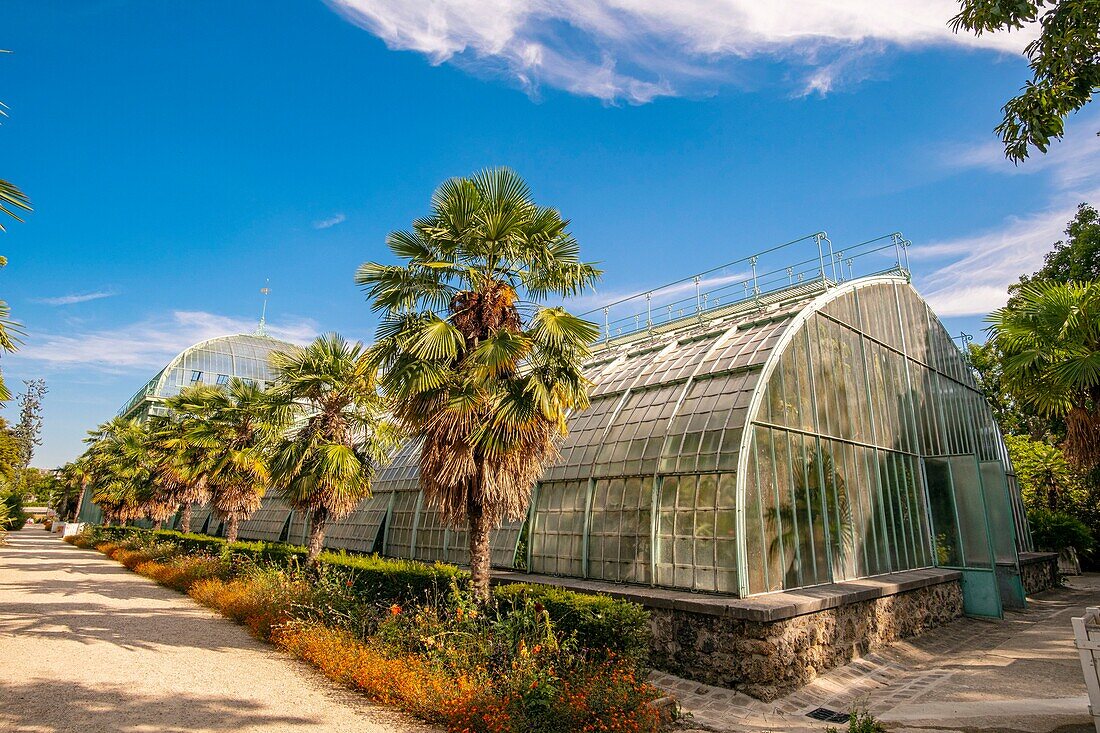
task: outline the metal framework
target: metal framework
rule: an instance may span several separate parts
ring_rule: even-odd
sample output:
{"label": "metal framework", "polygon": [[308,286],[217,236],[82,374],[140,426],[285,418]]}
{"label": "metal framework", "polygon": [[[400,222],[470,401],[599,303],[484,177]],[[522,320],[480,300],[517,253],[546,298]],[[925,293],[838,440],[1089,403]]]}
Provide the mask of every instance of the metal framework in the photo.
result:
{"label": "metal framework", "polygon": [[[961,352],[910,283],[906,239],[897,232],[838,249],[822,231],[661,287],[620,300],[585,315],[602,318],[602,336],[585,371],[594,384],[588,409],[573,416],[559,455],[534,488],[527,522],[505,525],[492,537],[493,564],[510,567],[525,559],[530,572],[720,593],[743,597],[932,566],[958,567],[968,574],[968,610],[992,616],[1021,599],[1017,553],[1032,549],[1018,489],[1001,437]],[[445,527],[418,487],[419,445],[409,442],[375,480],[374,495],[328,534],[329,546],[424,560],[463,563],[467,558],[466,532]],[[182,386],[190,374],[217,369],[226,352],[205,342],[179,356],[122,410],[126,415],[155,408],[155,397]],[[303,541],[307,519],[268,497],[259,513],[241,525],[241,538]],[[233,375],[263,379],[269,338],[230,337]],[[525,556],[517,557],[524,536]]]}
{"label": "metal framework", "polygon": [[[937,565],[993,571],[995,565],[1015,566],[1017,552],[1030,549],[1029,533],[1003,442],[960,351],[909,282],[907,240],[896,232],[839,250],[820,232],[588,313],[603,316],[603,336],[585,372],[594,383],[589,409],[573,416],[558,458],[534,488],[527,525],[526,562],[531,572],[746,596]],[[466,557],[465,533],[444,528],[418,488],[418,446],[409,443],[375,482],[375,494],[348,522],[363,526],[348,549],[380,548],[386,555],[463,563]],[[493,563],[512,567],[522,526],[504,526],[493,539]],[[955,460],[955,482],[929,480],[928,460]]]}

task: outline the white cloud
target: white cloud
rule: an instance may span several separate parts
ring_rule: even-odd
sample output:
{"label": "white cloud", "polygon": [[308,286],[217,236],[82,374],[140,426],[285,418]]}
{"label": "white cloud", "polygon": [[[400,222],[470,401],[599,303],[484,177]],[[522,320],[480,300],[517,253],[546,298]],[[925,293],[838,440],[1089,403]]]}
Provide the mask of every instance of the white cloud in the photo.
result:
{"label": "white cloud", "polygon": [[97,291],[81,294],[70,294],[62,296],[32,299],[32,302],[53,306],[62,306],[86,302],[111,297],[117,294],[112,291]]}
{"label": "white cloud", "polygon": [[853,51],[879,50],[888,44],[897,47],[956,46],[1019,53],[1035,31],[990,34],[952,33],[947,23],[958,10],[957,0],[788,0],[780,3],[755,0],[439,0],[327,0],[338,13],[381,38],[390,48],[424,53],[435,64],[450,62],[468,68],[500,72],[532,91],[542,84],[609,101],[648,102],[657,97],[706,91],[731,77],[725,62],[761,57],[784,60],[804,69],[803,93],[832,91]]}
{"label": "white cloud", "polygon": [[[83,367],[112,372],[123,372],[161,368],[184,349],[200,341],[220,336],[254,332],[256,321],[225,316],[199,311],[174,311],[170,315],[151,318],[121,327],[76,334],[31,334],[18,352],[10,357],[55,367]],[[318,331],[316,324],[308,320],[296,320],[278,324],[267,323],[267,331],[272,337],[296,343],[307,343]]]}
{"label": "white cloud", "polygon": [[1043,173],[1048,176],[1053,202],[1047,209],[1022,217],[1009,217],[998,227],[981,234],[916,246],[910,250],[911,259],[922,260],[954,256],[962,258],[932,272],[925,280],[931,285],[926,296],[934,309],[942,316],[982,315],[1002,306],[1007,302],[1007,288],[1023,274],[1029,274],[1042,266],[1043,258],[1055,242],[1064,239],[1064,231],[1080,202],[1100,200],[1100,140],[1094,132],[1100,123],[1100,115],[1081,115],[1068,126],[1064,140],[1054,144],[1046,154],[1035,153],[1018,167],[1004,160],[1002,145],[996,141],[968,146],[943,147],[943,160],[947,166],[962,169],[975,169],[1008,175]]}
{"label": "white cloud", "polygon": [[1091,188],[1100,185],[1100,137],[1095,133],[1100,126],[1100,114],[1081,113],[1067,123],[1064,140],[1052,142],[1046,154],[1034,152],[1017,166],[1005,159],[1003,143],[993,137],[979,142],[945,144],[933,153],[938,157],[942,167],[948,170],[974,170],[1003,175],[1026,175],[1049,172],[1052,184],[1059,192]]}
{"label": "white cloud", "polygon": [[346,221],[347,217],[342,213],[338,213],[330,217],[313,222],[312,226],[315,229],[321,230],[330,228],[338,225]]}
{"label": "white cloud", "polygon": [[1063,230],[1075,214],[1076,205],[1053,209],[1024,218],[1011,218],[1000,228],[978,235],[914,248],[914,255],[927,248],[935,252],[965,254],[962,258],[919,279],[929,285],[924,294],[934,311],[941,316],[984,315],[1007,303],[1007,288],[1023,274],[1031,273],[1041,267],[1044,255],[1056,241],[1063,238]]}

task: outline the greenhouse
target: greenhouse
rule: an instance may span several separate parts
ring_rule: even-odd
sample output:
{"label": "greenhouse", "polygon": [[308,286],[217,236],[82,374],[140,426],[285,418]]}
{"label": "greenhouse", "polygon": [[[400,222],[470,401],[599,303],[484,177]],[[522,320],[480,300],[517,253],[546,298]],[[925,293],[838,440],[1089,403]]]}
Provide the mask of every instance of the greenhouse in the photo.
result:
{"label": "greenhouse", "polygon": [[142,387],[118,412],[119,417],[142,420],[152,415],[165,415],[164,400],[176,395],[186,387],[205,385],[227,385],[232,378],[240,378],[264,385],[272,379],[268,356],[274,351],[293,348],[293,344],[268,337],[259,330],[253,334],[242,334],[219,337],[200,342],[184,350]]}
{"label": "greenhouse", "polygon": [[[998,429],[959,348],[910,282],[901,235],[889,235],[836,253],[823,233],[799,242],[807,257],[782,247],[602,309],[603,336],[586,371],[594,384],[590,408],[573,416],[558,459],[535,486],[527,522],[504,525],[493,537],[493,563],[537,574],[747,597],[935,567],[960,570],[967,612],[990,616],[1024,603],[1018,554],[1032,549],[1019,494]],[[375,482],[374,495],[328,533],[327,546],[433,561],[466,562],[466,533],[443,526],[417,486],[418,446],[409,444]],[[241,537],[301,542],[306,533],[306,519],[270,499],[241,529]],[[883,257],[892,261],[872,274],[854,277],[854,262],[872,266]]]}
{"label": "greenhouse", "polygon": [[[226,386],[232,378],[242,378],[264,386],[273,379],[268,357],[274,351],[294,348],[292,344],[266,336],[261,326],[256,333],[231,335],[209,339],[198,343],[181,352],[129,399],[117,413],[122,418],[143,421],[152,416],[168,415],[165,400],[176,395],[186,387],[204,385]],[[81,521],[98,522],[102,520],[102,514],[87,495],[81,505]],[[206,531],[204,522],[210,513],[207,509],[195,526]]]}

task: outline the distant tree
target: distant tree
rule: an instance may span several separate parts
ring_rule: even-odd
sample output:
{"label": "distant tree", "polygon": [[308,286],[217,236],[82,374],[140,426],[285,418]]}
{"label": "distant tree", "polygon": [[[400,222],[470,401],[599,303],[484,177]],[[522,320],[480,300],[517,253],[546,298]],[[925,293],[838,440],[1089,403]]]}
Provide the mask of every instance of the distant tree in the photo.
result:
{"label": "distant tree", "polygon": [[370,496],[372,481],[377,469],[386,463],[398,442],[397,428],[385,418],[385,404],[379,393],[376,381],[377,369],[369,361],[361,343],[348,343],[336,333],[319,337],[307,347],[273,354],[270,359],[274,372],[273,398],[290,409],[291,428],[276,442],[269,465],[273,487],[292,508],[310,513],[309,561],[316,564],[322,549],[326,524],[343,519],[364,499]]}
{"label": "distant tree", "polygon": [[1042,440],[1034,440],[1026,436],[1008,435],[1005,440],[1011,462],[1020,486],[1022,496],[1027,509],[1040,507],[1054,511],[1074,511],[1086,497],[1080,474],[1070,465],[1061,449]]}
{"label": "distant tree", "polygon": [[42,414],[42,401],[48,389],[43,379],[24,380],[25,390],[19,397],[20,409],[20,419],[13,429],[13,433],[20,442],[21,452],[18,467],[24,469],[28,466],[33,458],[35,448],[41,444]]}
{"label": "distant tree", "polygon": [[598,327],[559,308],[540,305],[549,295],[573,296],[599,279],[599,269],[579,259],[579,248],[558,211],[535,204],[525,182],[512,170],[501,168],[446,182],[432,195],[430,215],[414,221],[411,231],[391,232],[386,243],[402,264],[363,263],[355,277],[383,316],[372,355],[382,367],[381,388],[393,401],[395,418],[421,442],[420,483],[429,504],[439,509],[446,524],[468,527],[472,593],[481,601],[489,598],[490,533],[506,517],[520,519],[526,511],[534,482],[556,454],[558,440],[567,432],[566,414],[587,407],[589,383],[581,372]]}
{"label": "distant tree", "polygon": [[961,0],[961,12],[950,21],[954,31],[967,30],[979,35],[988,32],[1019,30],[1038,22],[1040,29],[1039,37],[1027,45],[1025,51],[1032,73],[1032,79],[1026,83],[1019,94],[1003,106],[1004,120],[994,129],[1003,141],[1006,157],[1015,162],[1025,160],[1031,147],[1045,153],[1051,140],[1063,137],[1065,116],[1083,107],[1100,88],[1100,1],[1090,0]]}
{"label": "distant tree", "polygon": [[983,344],[968,344],[967,360],[979,388],[991,408],[996,421],[1005,435],[1025,435],[1035,440],[1040,440],[1049,435],[1059,436],[1064,435],[1064,420],[1042,415],[1029,406],[1025,406],[1008,386],[1003,374],[1003,355],[995,341],[990,340]]}
{"label": "distant tree", "polygon": [[989,315],[991,339],[1003,355],[1002,373],[1005,384],[1022,406],[1046,416],[1065,419],[1066,431],[1063,447],[1067,456],[1079,466],[1089,469],[1100,465],[1100,282],[1060,284],[1047,282],[1035,282],[1022,287],[1015,302]]}

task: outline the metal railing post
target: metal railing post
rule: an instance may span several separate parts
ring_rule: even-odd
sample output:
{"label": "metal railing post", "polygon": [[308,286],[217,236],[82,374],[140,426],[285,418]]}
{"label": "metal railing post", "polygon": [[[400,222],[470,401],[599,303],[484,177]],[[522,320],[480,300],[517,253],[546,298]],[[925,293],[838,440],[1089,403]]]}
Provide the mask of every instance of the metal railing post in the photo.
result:
{"label": "metal railing post", "polygon": [[819,261],[819,269],[820,275],[823,285],[826,283],[826,275],[824,265],[824,256],[821,243],[825,235],[824,232],[819,232],[813,236],[818,249]]}

